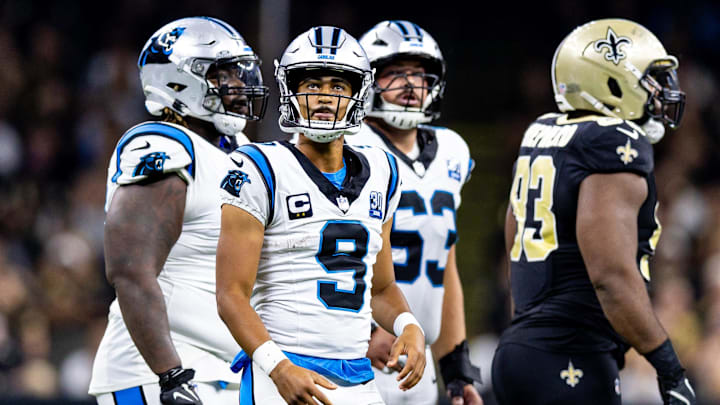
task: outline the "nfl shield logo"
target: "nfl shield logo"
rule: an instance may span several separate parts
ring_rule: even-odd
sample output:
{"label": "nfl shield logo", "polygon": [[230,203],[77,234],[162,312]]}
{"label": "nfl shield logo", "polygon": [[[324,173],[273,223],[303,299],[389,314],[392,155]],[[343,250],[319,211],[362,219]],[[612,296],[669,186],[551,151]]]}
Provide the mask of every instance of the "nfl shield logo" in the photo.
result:
{"label": "nfl shield logo", "polygon": [[344,214],[348,211],[349,207],[349,200],[344,196],[340,196],[336,198],[337,205]]}

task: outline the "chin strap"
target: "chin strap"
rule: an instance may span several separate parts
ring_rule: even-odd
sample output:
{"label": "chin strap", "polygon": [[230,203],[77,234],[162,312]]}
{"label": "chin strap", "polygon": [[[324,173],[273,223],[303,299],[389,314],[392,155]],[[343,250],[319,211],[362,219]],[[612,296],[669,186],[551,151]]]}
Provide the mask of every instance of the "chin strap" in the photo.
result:
{"label": "chin strap", "polygon": [[592,107],[603,114],[611,117],[618,118],[618,115],[616,114],[608,108],[600,101],[590,94],[584,91],[580,91],[580,96],[593,106]]}
{"label": "chin strap", "polygon": [[658,142],[664,137],[665,131],[665,127],[662,122],[659,121],[652,118],[650,118],[646,123],[641,126],[651,144],[654,144]]}
{"label": "chin strap", "polygon": [[219,113],[214,113],[216,114],[212,114],[212,121],[216,129],[220,132],[226,135],[234,135],[244,129],[246,125],[246,119],[242,118]]}

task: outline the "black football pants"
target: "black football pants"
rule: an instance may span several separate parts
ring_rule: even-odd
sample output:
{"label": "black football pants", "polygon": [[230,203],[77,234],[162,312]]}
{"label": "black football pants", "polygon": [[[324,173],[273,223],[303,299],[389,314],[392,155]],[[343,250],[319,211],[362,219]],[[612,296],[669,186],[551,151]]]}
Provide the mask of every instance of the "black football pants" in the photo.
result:
{"label": "black football pants", "polygon": [[492,368],[492,380],[494,392],[500,405],[621,405],[618,364],[609,352],[573,354],[546,352],[541,350],[521,345],[507,343],[497,348],[493,361]]}

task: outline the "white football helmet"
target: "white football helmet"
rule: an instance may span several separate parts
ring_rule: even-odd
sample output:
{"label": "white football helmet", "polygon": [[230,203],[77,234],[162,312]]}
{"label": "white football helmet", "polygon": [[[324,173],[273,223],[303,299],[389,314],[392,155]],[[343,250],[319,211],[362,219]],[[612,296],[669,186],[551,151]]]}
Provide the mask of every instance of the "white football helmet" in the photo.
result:
{"label": "white football helmet", "polygon": [[445,74],[446,66],[442,54],[436,41],[425,31],[416,24],[408,21],[394,20],[380,22],[361,37],[360,42],[367,53],[371,64],[377,74],[388,64],[399,59],[415,59],[420,61],[425,69],[424,77],[426,85],[423,89],[424,98],[419,108],[406,105],[399,105],[387,102],[381,96],[383,92],[390,90],[396,90],[408,87],[410,83],[404,77],[395,78],[387,88],[381,88],[375,82],[371,88],[368,102],[366,108],[368,116],[380,118],[393,127],[404,129],[416,128],[418,124],[429,122],[440,117],[440,107],[446,84]]}
{"label": "white football helmet", "polygon": [[[313,141],[324,143],[330,142],[345,134],[353,134],[359,131],[364,115],[364,105],[367,99],[368,91],[373,79],[373,74],[367,56],[357,40],[340,28],[328,26],[314,27],[295,38],[286,49],[279,62],[275,61],[276,68],[275,75],[280,91],[280,113],[279,124],[282,131],[289,133],[301,133]],[[303,118],[298,101],[298,97],[308,97],[319,93],[297,93],[300,81],[319,71],[343,77],[351,83],[352,97],[336,96],[339,104],[341,98],[350,98],[343,118],[336,115],[333,121],[312,120]]]}
{"label": "white football helmet", "polygon": [[[247,120],[260,120],[264,114],[267,102],[268,88],[264,86],[260,70],[260,60],[238,32],[226,22],[210,17],[190,17],[174,21],[157,30],[146,43],[138,60],[142,87],[146,98],[145,105],[149,113],[160,116],[164,108],[168,108],[183,116],[189,116],[213,123],[218,131],[227,135],[234,135],[244,129]],[[219,87],[208,80],[208,72],[217,72],[219,66],[234,73],[232,78],[226,79],[231,84],[223,83],[223,78],[218,77]],[[231,103],[224,102],[227,96],[234,96]]]}

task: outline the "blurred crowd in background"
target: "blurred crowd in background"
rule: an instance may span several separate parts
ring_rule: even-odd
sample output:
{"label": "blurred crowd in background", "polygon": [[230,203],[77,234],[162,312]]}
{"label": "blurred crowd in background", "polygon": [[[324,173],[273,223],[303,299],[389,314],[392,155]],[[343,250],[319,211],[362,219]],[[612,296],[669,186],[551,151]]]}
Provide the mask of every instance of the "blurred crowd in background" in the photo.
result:
{"label": "blurred crowd in background", "polygon": [[[483,366],[484,390],[490,390],[490,364],[497,337],[510,320],[502,228],[513,161],[526,125],[539,114],[555,110],[548,68],[555,48],[576,25],[602,17],[626,17],[649,27],[680,61],[680,84],[687,94],[687,107],[681,127],[656,146],[656,171],[663,231],[652,266],[651,294],[658,316],[670,334],[704,404],[720,403],[720,176],[716,166],[720,158],[720,82],[720,5],[712,1],[669,3],[642,1],[614,1],[592,6],[568,0],[517,10],[488,9],[486,16],[437,2],[419,1],[414,8],[376,2],[286,1],[290,37],[316,24],[340,25],[357,37],[382,19],[409,19],[433,34],[448,61],[448,85],[441,124],[451,127],[464,136],[477,163],[471,182],[466,186],[459,215],[458,263],[464,285],[468,328],[474,359]],[[261,2],[128,1],[104,4],[46,1],[0,1],[0,403],[9,398],[55,399],[59,403],[90,401],[86,392],[95,350],[104,330],[108,306],[115,295],[104,274],[103,251],[104,202],[108,160],[119,137],[130,126],[151,118],[145,111],[135,61],[146,39],[159,27],[177,18],[193,15],[213,15],[234,25],[262,58],[273,99],[278,93],[269,68],[277,55],[264,53],[257,45],[261,36],[266,44],[275,31],[260,25]],[[654,371],[642,357],[631,351],[622,375],[623,400],[629,404],[659,403]],[[270,111],[262,123],[249,125],[249,133],[279,134],[275,111]],[[283,47],[290,38],[278,37]]]}

